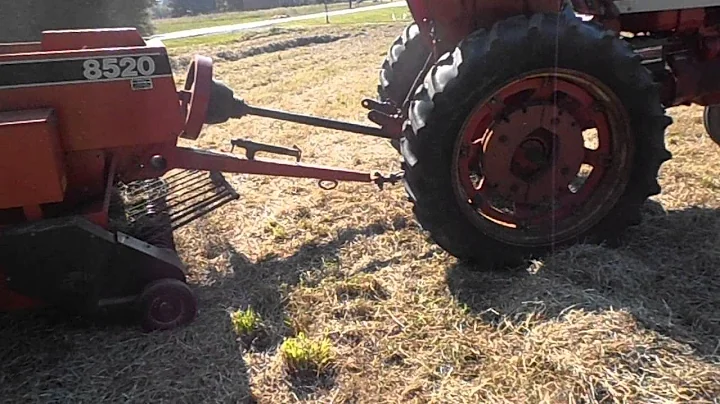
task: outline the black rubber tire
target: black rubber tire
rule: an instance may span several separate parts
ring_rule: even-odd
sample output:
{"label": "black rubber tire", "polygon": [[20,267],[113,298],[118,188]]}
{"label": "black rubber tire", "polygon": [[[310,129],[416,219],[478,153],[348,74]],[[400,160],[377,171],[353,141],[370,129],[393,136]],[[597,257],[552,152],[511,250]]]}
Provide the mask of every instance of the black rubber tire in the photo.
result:
{"label": "black rubber tire", "polygon": [[402,34],[392,44],[381,67],[378,89],[379,101],[390,102],[400,109],[418,76],[422,71],[431,52],[430,48],[422,38],[417,24],[412,24],[405,28]]}
{"label": "black rubber tire", "polygon": [[709,136],[716,144],[720,146],[720,105],[710,105],[705,107],[703,119],[704,125],[706,132]]}
{"label": "black rubber tire", "polygon": [[[147,285],[137,300],[137,305],[140,316],[140,324],[143,331],[148,332],[170,330],[188,324],[194,320],[197,314],[197,299],[194,293],[186,283],[176,279],[171,279],[159,279]],[[168,319],[159,318],[153,311],[154,305],[165,303],[171,304],[173,309],[172,318]]]}
{"label": "black rubber tire", "polygon": [[[661,193],[657,178],[659,167],[671,157],[664,144],[665,128],[673,122],[665,113],[659,94],[659,87],[629,46],[612,34],[567,14],[537,14],[531,17],[519,16],[499,22],[489,31],[478,31],[462,41],[454,51],[443,56],[430,71],[422,87],[414,95],[401,147],[405,172],[404,185],[414,205],[414,212],[421,225],[439,246],[462,261],[474,263],[475,269],[504,269],[517,266],[545,254],[551,249],[579,242],[598,243],[616,241],[626,227],[640,222],[641,208],[648,197]],[[557,240],[551,245],[524,246],[505,243],[482,232],[464,213],[456,197],[452,183],[452,164],[455,144],[465,120],[476,105],[509,80],[533,70],[557,67],[576,69],[597,77],[617,95],[627,109],[634,138],[633,166],[624,193],[608,214],[585,233],[566,240]]]}

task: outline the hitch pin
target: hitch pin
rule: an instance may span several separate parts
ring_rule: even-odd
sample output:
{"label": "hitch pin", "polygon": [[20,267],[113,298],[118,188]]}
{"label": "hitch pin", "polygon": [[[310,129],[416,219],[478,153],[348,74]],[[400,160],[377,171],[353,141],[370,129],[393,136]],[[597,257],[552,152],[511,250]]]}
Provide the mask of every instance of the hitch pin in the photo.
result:
{"label": "hitch pin", "polygon": [[390,183],[388,184],[394,185],[403,179],[404,172],[394,173],[388,176],[384,176],[379,172],[374,172],[372,178],[372,182],[378,186],[380,190],[384,190],[384,185]]}

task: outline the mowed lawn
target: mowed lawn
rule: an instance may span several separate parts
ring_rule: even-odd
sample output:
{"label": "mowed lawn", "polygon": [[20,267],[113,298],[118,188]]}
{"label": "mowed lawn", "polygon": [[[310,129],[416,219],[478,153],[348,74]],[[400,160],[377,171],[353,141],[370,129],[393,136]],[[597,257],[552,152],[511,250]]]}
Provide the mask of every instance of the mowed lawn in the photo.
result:
{"label": "mowed lawn", "polygon": [[[191,282],[199,296],[200,316],[190,327],[146,336],[130,326],[90,325],[46,315],[34,317],[0,316],[0,397],[3,402],[264,403],[314,402],[319,403],[627,403],[717,402],[720,392],[720,151],[704,133],[700,107],[673,108],[674,124],[668,130],[667,144],[675,157],[661,169],[662,196],[647,208],[644,224],[629,232],[623,248],[577,246],[515,271],[486,273],[465,267],[431,243],[415,222],[402,185],[381,191],[370,185],[342,183],[333,191],[324,191],[312,180],[226,175],[242,197],[178,233],[178,249],[192,270]],[[382,58],[404,23],[358,28],[334,27],[276,31],[217,46],[196,45],[173,49],[179,80],[189,56],[199,52],[215,58],[215,76],[230,85],[250,104],[367,123],[360,103],[363,97],[374,97]],[[305,162],[364,170],[398,171],[400,158],[385,140],[251,117],[208,128],[195,146],[228,151],[232,137],[302,148]],[[326,337],[332,345],[332,372],[318,381],[289,378],[279,347],[283,340],[301,332],[316,341]],[[230,312],[250,307],[259,313],[267,337],[246,352],[231,326]],[[325,38],[310,45],[291,47],[300,38]]]}
{"label": "mowed lawn", "polygon": [[[236,12],[216,13],[194,16],[171,18],[157,19],[153,21],[155,28],[155,33],[160,34],[193,29],[253,22],[285,17],[291,17],[325,12],[325,4],[314,4],[303,6],[274,8],[262,10]],[[346,2],[327,4],[327,11],[333,11],[349,9],[349,4]],[[379,1],[364,1],[359,3],[353,4],[353,8],[359,8],[381,4],[390,0],[383,0]]]}

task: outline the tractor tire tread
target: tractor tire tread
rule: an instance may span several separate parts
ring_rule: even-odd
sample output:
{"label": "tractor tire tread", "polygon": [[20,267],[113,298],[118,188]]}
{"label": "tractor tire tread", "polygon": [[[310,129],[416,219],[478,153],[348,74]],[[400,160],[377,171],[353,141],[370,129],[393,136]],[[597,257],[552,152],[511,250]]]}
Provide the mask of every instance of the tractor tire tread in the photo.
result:
{"label": "tractor tire tread", "polygon": [[[580,241],[614,244],[625,228],[639,222],[642,207],[647,198],[661,192],[657,177],[661,164],[672,157],[665,147],[663,134],[673,120],[666,115],[660,99],[659,89],[648,70],[642,65],[630,46],[601,28],[565,14],[548,14],[538,13],[530,17],[518,16],[496,23],[489,31],[479,30],[462,40],[454,50],[445,54],[432,68],[411,100],[408,119],[400,149],[405,161],[405,185],[417,220],[433,241],[456,258],[476,264],[474,268],[499,269],[516,266],[535,256],[542,255],[552,249]],[[507,244],[481,233],[462,213],[454,195],[450,170],[455,137],[463,121],[474,106],[469,101],[479,92],[497,84],[497,70],[505,79],[532,66],[541,67],[553,62],[541,52],[554,44],[559,37],[560,57],[564,63],[572,63],[612,81],[611,88],[616,91],[629,111],[636,150],[633,169],[624,193],[610,212],[591,229],[574,239],[561,241],[552,246],[523,247]],[[580,56],[589,58],[589,62],[572,60],[572,56],[564,56],[561,52],[576,53],[592,50]]]}
{"label": "tractor tire tread", "polygon": [[420,34],[419,26],[413,23],[407,26],[392,44],[383,62],[380,72],[378,91],[379,99],[385,102],[389,101],[397,106],[401,106],[420,72],[421,72],[430,53],[430,49],[426,44]]}

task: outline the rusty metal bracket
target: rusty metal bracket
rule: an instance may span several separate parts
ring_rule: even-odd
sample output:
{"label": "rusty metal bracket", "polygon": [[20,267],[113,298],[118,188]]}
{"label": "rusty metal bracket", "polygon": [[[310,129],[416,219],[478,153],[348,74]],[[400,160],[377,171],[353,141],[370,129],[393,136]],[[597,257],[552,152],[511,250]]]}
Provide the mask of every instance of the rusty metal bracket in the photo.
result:
{"label": "rusty metal bracket", "polygon": [[246,157],[250,160],[255,160],[255,156],[257,152],[265,152],[273,154],[290,156],[295,158],[298,163],[301,160],[302,152],[297,146],[293,146],[293,148],[287,148],[273,145],[265,144],[243,139],[235,139],[231,140],[231,153],[235,147],[240,147],[246,150]]}
{"label": "rusty metal bracket", "polygon": [[388,176],[384,176],[379,172],[373,172],[372,177],[372,182],[376,184],[380,190],[384,190],[384,184],[390,184],[394,185],[402,180],[404,176],[404,172],[393,173]]}

